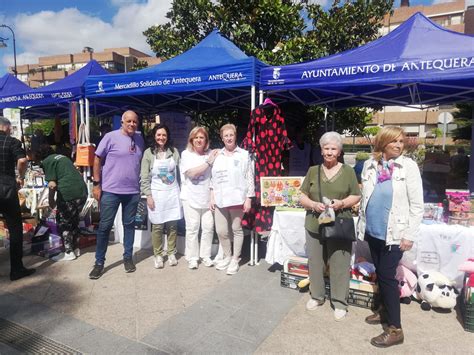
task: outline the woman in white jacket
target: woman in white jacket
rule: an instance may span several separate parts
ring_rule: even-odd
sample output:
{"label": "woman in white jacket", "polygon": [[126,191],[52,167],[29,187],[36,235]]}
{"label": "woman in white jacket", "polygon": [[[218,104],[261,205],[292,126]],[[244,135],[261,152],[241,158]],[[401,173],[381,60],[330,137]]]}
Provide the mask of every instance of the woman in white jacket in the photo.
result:
{"label": "woman in white jacket", "polygon": [[398,282],[395,278],[396,270],[404,251],[410,250],[418,233],[423,214],[423,199],[422,182],[418,166],[412,159],[403,156],[405,136],[403,129],[399,127],[387,126],[380,130],[376,137],[373,157],[365,162],[361,176],[362,188],[362,195],[358,230],[360,239],[365,239],[369,245],[373,261],[375,265],[381,301],[381,307],[373,315],[366,317],[366,322],[370,324],[379,324],[384,323],[388,325],[382,334],[371,339],[371,344],[378,347],[387,347],[402,343],[405,338],[401,327]]}
{"label": "woman in white jacket", "polygon": [[[226,124],[220,128],[220,135],[225,147],[218,154],[212,167],[211,190],[211,209],[215,210],[215,221],[216,229],[224,254],[224,259],[219,261],[216,265],[216,270],[225,270],[228,275],[236,274],[239,269],[240,256],[244,237],[241,221],[244,214],[250,211],[251,205],[251,197],[255,197],[254,176],[254,166],[249,154],[246,150],[239,148],[236,144],[236,127],[232,124]],[[232,239],[233,241],[233,253],[232,250]]]}

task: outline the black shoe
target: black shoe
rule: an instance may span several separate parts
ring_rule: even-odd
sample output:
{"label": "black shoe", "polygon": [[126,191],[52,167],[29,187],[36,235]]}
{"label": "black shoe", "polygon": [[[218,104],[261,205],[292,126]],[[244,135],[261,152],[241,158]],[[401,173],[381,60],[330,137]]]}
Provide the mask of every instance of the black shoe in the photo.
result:
{"label": "black shoe", "polygon": [[35,273],[36,271],[37,270],[33,268],[27,269],[29,268],[23,268],[15,271],[11,271],[10,276],[10,280],[13,281],[18,280],[25,277],[29,276]]}
{"label": "black shoe", "polygon": [[89,275],[89,278],[92,279],[99,279],[102,275],[102,271],[103,273],[104,266],[102,265],[95,264],[92,270]]}
{"label": "black shoe", "polygon": [[136,270],[136,268],[134,264],[132,259],[131,258],[129,259],[124,259],[124,267],[126,272],[128,273],[135,272]]}

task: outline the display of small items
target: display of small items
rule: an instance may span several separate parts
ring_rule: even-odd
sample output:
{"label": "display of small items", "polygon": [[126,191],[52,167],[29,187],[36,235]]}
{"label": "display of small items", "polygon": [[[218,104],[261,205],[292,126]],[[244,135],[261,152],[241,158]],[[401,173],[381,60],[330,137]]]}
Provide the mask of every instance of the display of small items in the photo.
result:
{"label": "display of small items", "polygon": [[449,213],[447,221],[449,225],[462,225],[468,227],[474,222],[470,217],[472,216],[471,211],[471,206],[470,195],[469,190],[451,190],[446,190],[446,194],[448,205],[448,209]]}

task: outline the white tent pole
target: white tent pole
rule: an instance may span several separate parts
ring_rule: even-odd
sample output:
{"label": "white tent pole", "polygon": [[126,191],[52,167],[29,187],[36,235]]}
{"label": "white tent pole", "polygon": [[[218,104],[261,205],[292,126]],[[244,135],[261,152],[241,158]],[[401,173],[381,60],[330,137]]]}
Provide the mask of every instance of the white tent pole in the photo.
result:
{"label": "white tent pole", "polygon": [[[257,238],[254,230],[253,228],[250,234],[251,235],[250,248],[250,261],[249,265],[253,266],[254,264],[255,266],[255,255],[254,250],[255,252],[255,246],[259,243],[256,243]],[[256,90],[255,85],[251,85],[251,110],[254,110],[256,106]]]}
{"label": "white tent pole", "polygon": [[[471,195],[471,197],[474,192],[474,146],[471,142],[471,148],[470,161],[468,179],[468,185]],[[474,110],[472,110],[471,115],[471,120],[473,123],[474,119]],[[474,138],[474,123],[471,127],[472,138],[473,136]]]}
{"label": "white tent pole", "polygon": [[328,131],[328,127],[327,120],[328,110],[326,106],[325,108],[324,115],[325,129],[326,133]]}
{"label": "white tent pole", "polygon": [[255,109],[256,105],[256,90],[255,85],[252,85],[251,88],[251,110]]}
{"label": "white tent pole", "polygon": [[260,106],[263,102],[263,98],[264,94],[263,90],[259,90],[259,104]]}
{"label": "white tent pole", "polygon": [[[85,130],[86,136],[88,139],[88,141],[92,143],[90,140],[91,135],[90,128],[90,104],[88,98],[85,98],[85,119],[86,125]],[[84,170],[86,175],[87,180],[85,181],[88,181],[92,174],[92,168],[87,166]],[[88,188],[91,192],[92,190],[90,184],[88,184]]]}
{"label": "white tent pole", "polygon": [[85,115],[86,131],[86,135],[90,142],[90,118],[89,101],[86,97],[85,99]]}
{"label": "white tent pole", "polygon": [[79,102],[80,119],[80,123],[84,123],[84,103],[82,99],[80,99]]}
{"label": "white tent pole", "polygon": [[[83,99],[80,99],[79,102],[80,121],[81,124],[85,123],[84,112],[84,103]],[[84,169],[83,172],[83,179],[87,186],[87,169]],[[91,194],[91,192],[88,187],[89,197]],[[78,141],[76,144],[83,143]]]}

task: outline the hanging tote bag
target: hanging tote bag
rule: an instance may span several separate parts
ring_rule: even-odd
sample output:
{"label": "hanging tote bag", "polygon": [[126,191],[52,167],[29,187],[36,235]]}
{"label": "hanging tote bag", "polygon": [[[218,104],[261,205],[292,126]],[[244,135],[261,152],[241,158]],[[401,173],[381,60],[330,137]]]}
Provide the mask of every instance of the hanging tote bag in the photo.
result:
{"label": "hanging tote bag", "polygon": [[86,125],[83,123],[81,123],[79,129],[78,142],[76,152],[76,166],[87,167],[92,166],[94,161],[94,156],[95,150],[94,145],[90,143],[89,136],[86,130]]}
{"label": "hanging tote bag", "polygon": [[[335,239],[356,241],[355,232],[355,227],[353,218],[345,218],[336,216],[335,221],[330,223],[320,224],[319,229],[320,235],[323,240],[328,239]],[[320,164],[318,172],[319,198],[322,202],[321,179],[321,166]]]}

